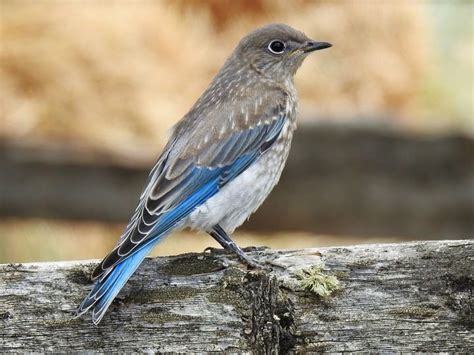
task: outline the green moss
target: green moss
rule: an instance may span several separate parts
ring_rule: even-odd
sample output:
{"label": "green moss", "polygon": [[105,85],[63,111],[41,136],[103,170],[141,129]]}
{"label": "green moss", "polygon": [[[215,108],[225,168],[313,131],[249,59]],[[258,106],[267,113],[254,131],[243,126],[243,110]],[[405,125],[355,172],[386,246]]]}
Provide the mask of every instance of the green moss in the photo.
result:
{"label": "green moss", "polygon": [[233,305],[239,313],[245,313],[249,308],[243,297],[242,293],[244,285],[248,281],[247,277],[252,276],[235,267],[228,267],[226,270],[219,286],[212,288],[207,297],[209,302]]}
{"label": "green moss", "polygon": [[402,307],[394,309],[390,311],[389,310],[389,314],[395,315],[400,317],[421,318],[428,318],[433,316],[437,313],[436,309],[431,308],[433,307],[421,306],[411,306],[413,307],[407,306],[409,307]]}
{"label": "green moss", "polygon": [[171,313],[164,310],[160,307],[155,307],[148,310],[141,318],[147,322],[160,323],[174,322],[185,321],[189,321],[194,318],[190,316]]}
{"label": "green moss", "polygon": [[298,272],[296,276],[299,281],[300,286],[304,289],[316,294],[323,298],[330,296],[336,290],[340,289],[340,284],[338,280],[335,276],[325,274],[323,271],[323,265],[319,265],[317,266],[313,266],[307,269],[303,269]]}
{"label": "green moss", "polygon": [[258,277],[256,272],[246,272],[236,267],[228,267],[226,270],[220,283],[223,287],[228,289],[241,288],[244,283],[251,281]]}
{"label": "green moss", "polygon": [[76,267],[72,267],[71,269],[66,271],[66,279],[70,282],[82,285],[88,285],[92,283],[91,276],[92,272],[96,265],[90,264],[89,265],[85,265]]}
{"label": "green moss", "polygon": [[185,276],[200,274],[210,273],[215,272],[222,269],[222,265],[219,264],[218,260],[211,256],[203,254],[186,254],[186,255],[172,259],[167,263],[161,267],[160,271],[166,274],[172,275]]}
{"label": "green moss", "polygon": [[239,293],[225,288],[220,287],[216,287],[211,289],[207,297],[208,301],[212,303],[217,303],[227,305],[232,305],[236,309],[239,314],[244,314],[249,309],[248,304],[244,300]]}

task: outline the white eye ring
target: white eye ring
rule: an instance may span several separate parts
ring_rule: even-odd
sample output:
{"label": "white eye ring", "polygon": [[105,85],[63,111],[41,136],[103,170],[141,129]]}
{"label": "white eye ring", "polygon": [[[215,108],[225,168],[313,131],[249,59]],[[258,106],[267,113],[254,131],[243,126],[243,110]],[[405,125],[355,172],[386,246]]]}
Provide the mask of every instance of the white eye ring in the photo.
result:
{"label": "white eye ring", "polygon": [[269,51],[274,54],[282,54],[284,51],[286,47],[285,43],[279,40],[274,40],[269,43],[268,48]]}

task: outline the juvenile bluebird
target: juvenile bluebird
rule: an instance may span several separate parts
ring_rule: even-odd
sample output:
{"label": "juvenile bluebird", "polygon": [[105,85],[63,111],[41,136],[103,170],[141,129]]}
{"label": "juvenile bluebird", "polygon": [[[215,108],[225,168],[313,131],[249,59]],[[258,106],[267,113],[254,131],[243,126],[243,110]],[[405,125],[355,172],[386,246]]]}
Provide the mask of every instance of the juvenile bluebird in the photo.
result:
{"label": "juvenile bluebird", "polygon": [[297,94],[294,86],[293,77],[307,55],[314,51],[330,47],[329,43],[310,40],[306,35],[284,24],[271,24],[253,31],[242,39],[209,86],[187,114],[175,125],[170,139],[149,175],[135,212],[114,249],[106,256],[93,272],[94,286],[77,310],[78,316],[92,309],[93,323],[98,324],[116,295],[150,252],[164,237],[173,231],[188,228],[207,232],[226,249],[236,253],[241,260],[252,266],[258,265],[240,249],[229,236],[239,226],[260,206],[278,181],[287,158],[296,122]]}

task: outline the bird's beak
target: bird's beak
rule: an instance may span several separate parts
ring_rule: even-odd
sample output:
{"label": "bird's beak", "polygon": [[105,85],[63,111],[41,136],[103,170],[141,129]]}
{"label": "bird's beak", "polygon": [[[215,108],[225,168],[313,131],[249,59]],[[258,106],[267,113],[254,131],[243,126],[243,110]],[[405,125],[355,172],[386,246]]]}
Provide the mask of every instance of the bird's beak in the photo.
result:
{"label": "bird's beak", "polygon": [[318,50],[326,49],[327,48],[332,47],[332,45],[330,43],[326,42],[320,42],[312,41],[308,41],[301,47],[301,51],[302,49],[304,53],[312,52]]}

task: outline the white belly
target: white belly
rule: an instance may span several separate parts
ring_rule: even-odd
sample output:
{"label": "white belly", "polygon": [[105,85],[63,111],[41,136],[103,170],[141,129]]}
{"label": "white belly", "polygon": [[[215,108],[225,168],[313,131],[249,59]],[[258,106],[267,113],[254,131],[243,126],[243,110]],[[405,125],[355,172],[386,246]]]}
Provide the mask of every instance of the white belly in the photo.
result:
{"label": "white belly", "polygon": [[266,152],[246,170],[237,177],[222,188],[219,192],[193,211],[186,220],[184,225],[197,230],[210,231],[212,227],[219,224],[229,235],[239,226],[261,205],[278,181],[280,177],[288,155],[293,131],[289,123],[286,123],[279,138],[270,149]]}

